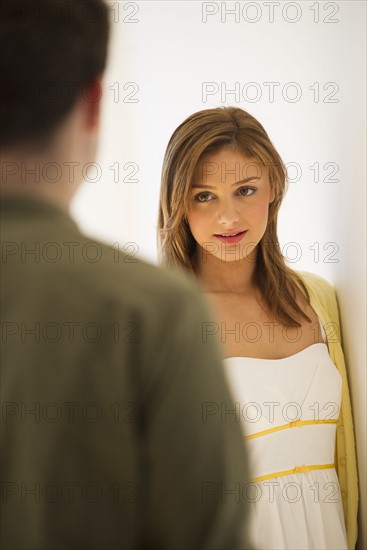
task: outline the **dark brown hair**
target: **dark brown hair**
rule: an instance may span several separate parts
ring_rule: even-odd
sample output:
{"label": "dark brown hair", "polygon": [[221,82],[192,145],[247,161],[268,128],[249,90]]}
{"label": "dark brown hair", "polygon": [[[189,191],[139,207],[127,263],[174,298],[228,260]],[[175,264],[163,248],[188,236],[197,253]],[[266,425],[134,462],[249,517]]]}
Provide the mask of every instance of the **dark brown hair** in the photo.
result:
{"label": "dark brown hair", "polygon": [[[107,56],[109,29],[109,9],[103,0],[1,0],[0,5],[1,26],[0,31],[0,72],[1,76],[0,93],[0,148],[4,149],[18,146],[23,144],[42,149],[48,142],[61,122],[72,108],[76,100],[93,80],[104,72]],[[87,99],[93,101],[100,91],[91,87],[92,93],[87,94]]]}
{"label": "dark brown hair", "polygon": [[185,219],[189,206],[189,193],[198,163],[206,153],[230,146],[259,162],[268,172],[270,185],[275,192],[275,198],[269,206],[268,226],[258,246],[255,270],[256,283],[272,315],[286,325],[302,326],[294,317],[299,315],[311,323],[311,320],[295,301],[297,290],[302,292],[309,304],[310,298],[307,288],[296,272],[287,266],[280,249],[277,237],[277,218],[279,209],[286,191],[287,170],[283,162],[265,130],[258,120],[242,109],[234,107],[220,107],[200,111],[189,116],[174,132],[170,139],[165,153],[162,172],[157,233],[158,241],[159,261],[166,267],[182,271],[195,278],[194,254],[197,244]]}

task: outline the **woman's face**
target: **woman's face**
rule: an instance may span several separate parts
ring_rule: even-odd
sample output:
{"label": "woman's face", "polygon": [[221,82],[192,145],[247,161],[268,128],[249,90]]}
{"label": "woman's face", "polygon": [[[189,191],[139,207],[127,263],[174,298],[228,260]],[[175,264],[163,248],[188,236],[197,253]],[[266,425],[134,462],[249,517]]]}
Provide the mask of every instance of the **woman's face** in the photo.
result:
{"label": "woman's face", "polygon": [[[209,253],[224,261],[240,261],[248,256],[254,250],[264,234],[267,226],[269,203],[274,200],[274,193],[271,189],[268,177],[268,170],[259,162],[230,147],[226,147],[216,152],[204,155],[196,170],[194,180],[189,193],[189,209],[187,213],[187,220],[194,239],[201,248],[203,262]],[[242,236],[230,238],[222,235],[238,233],[245,232]]]}

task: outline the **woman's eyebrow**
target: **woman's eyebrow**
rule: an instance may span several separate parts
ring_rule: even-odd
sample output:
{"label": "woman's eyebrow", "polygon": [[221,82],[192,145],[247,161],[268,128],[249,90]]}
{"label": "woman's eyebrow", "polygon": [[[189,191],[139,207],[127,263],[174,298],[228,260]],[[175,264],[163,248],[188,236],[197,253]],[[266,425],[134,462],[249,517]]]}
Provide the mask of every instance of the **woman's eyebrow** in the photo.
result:
{"label": "woman's eyebrow", "polygon": [[[247,183],[250,181],[257,179],[261,179],[261,178],[257,176],[253,176],[244,179],[237,182],[235,182],[231,185],[233,186],[245,183]],[[203,184],[194,184],[192,187],[192,189],[198,188],[205,189],[215,189],[215,187],[209,185]]]}

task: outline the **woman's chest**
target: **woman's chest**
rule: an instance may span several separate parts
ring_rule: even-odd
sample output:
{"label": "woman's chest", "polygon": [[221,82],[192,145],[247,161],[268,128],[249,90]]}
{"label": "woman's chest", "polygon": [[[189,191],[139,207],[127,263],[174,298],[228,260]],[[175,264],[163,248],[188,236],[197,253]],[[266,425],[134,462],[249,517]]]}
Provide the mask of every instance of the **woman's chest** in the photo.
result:
{"label": "woman's chest", "polygon": [[213,316],[210,326],[211,333],[215,333],[222,346],[223,357],[248,357],[270,359],[279,359],[295,354],[309,346],[323,341],[318,318],[311,306],[302,304],[303,310],[312,322],[299,318],[300,326],[288,326],[273,318],[267,310],[255,298],[247,299],[236,296],[232,296],[207,293],[207,297],[212,310]]}

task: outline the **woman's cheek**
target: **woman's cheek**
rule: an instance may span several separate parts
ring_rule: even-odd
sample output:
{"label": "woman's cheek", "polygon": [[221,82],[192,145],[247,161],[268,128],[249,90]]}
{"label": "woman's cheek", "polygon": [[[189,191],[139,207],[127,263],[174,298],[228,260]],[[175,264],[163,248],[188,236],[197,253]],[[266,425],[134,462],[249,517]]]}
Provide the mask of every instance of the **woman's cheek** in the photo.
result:
{"label": "woman's cheek", "polygon": [[251,208],[247,210],[246,215],[247,220],[251,225],[255,227],[261,225],[266,227],[268,219],[268,207],[269,205],[268,200],[265,199],[253,204]]}
{"label": "woman's cheek", "polygon": [[209,225],[209,220],[210,216],[204,212],[193,208],[187,216],[189,226],[194,237],[198,238],[203,237],[203,238],[207,237]]}

